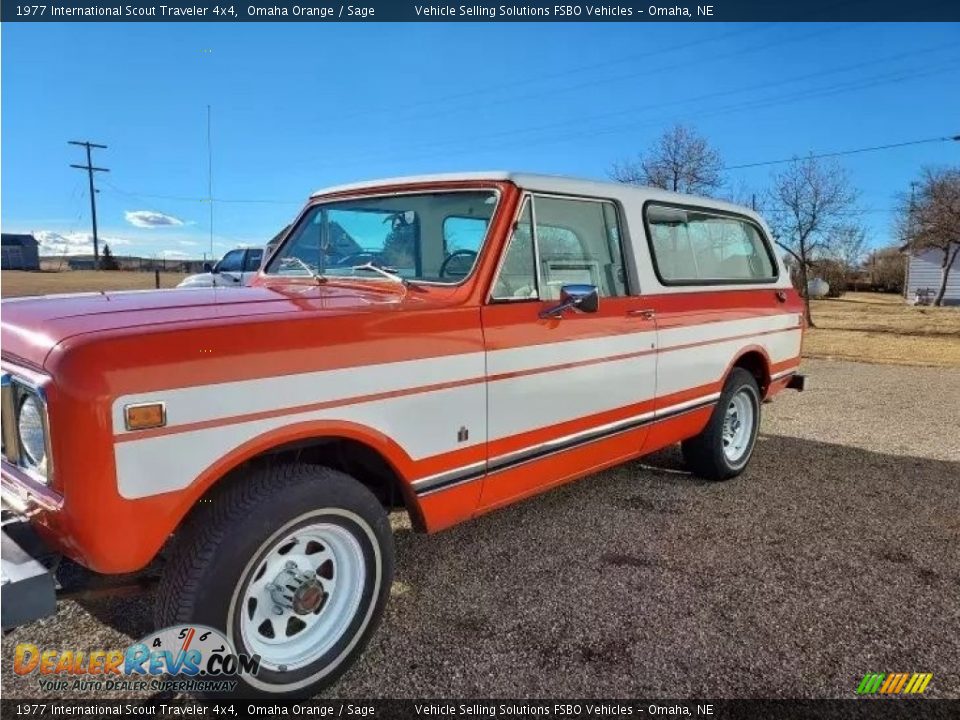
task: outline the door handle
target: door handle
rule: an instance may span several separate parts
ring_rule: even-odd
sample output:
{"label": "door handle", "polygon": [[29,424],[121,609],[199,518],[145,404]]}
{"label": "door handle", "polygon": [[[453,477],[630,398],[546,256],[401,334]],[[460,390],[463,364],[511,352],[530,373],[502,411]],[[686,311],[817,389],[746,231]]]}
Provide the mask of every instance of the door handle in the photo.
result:
{"label": "door handle", "polygon": [[776,292],[776,299],[781,303],[785,303],[787,299],[787,294],[783,291],[781,290]]}
{"label": "door handle", "polygon": [[644,319],[651,320],[655,317],[655,309],[634,309],[627,312],[628,316],[636,317],[640,317]]}

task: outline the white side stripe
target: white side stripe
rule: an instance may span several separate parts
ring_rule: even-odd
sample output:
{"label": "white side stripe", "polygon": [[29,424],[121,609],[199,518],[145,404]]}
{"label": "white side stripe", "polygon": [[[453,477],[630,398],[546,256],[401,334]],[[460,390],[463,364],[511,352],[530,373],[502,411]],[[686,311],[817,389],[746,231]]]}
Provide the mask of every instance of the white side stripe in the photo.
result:
{"label": "white side stripe", "polygon": [[474,353],[355,367],[223,383],[122,396],[113,403],[113,426],[115,435],[126,433],[123,412],[124,405],[161,399],[167,402],[168,427],[174,426],[315,403],[404,390],[413,387],[474,379],[484,376],[485,363],[484,352]]}
{"label": "white side stripe", "polygon": [[[697,342],[717,343],[508,378],[485,385],[483,376],[536,370],[552,365],[597,360],[651,350],[658,337],[651,331],[501,350],[465,354],[133,394],[117,398],[112,405],[113,431],[125,441],[114,443],[119,492],[125,497],[136,498],[184,489],[218,461],[255,438],[294,424],[323,421],[354,422],[391,438],[414,461],[653,399],[718,381],[740,348],[753,344],[763,347],[773,363],[799,356],[800,331],[796,314],[728,321],[664,330],[658,340],[663,350]],[[128,403],[166,401],[169,427],[203,424],[168,434],[138,436],[125,430],[122,410]],[[314,409],[305,406],[459,382],[463,385]],[[469,443],[460,443],[456,433],[461,426],[469,430]],[[722,338],[752,334],[757,335],[728,341]]]}
{"label": "white side stripe", "polygon": [[[484,420],[486,396],[483,384],[473,384],[424,393],[233,424],[216,426],[114,444],[120,495],[129,499],[184,489],[207,469],[245,443],[272,431],[302,423],[327,420],[354,423],[377,431],[399,444],[412,459],[418,460],[455,449],[485,443]],[[457,443],[457,429],[462,426],[471,428],[470,443]]]}

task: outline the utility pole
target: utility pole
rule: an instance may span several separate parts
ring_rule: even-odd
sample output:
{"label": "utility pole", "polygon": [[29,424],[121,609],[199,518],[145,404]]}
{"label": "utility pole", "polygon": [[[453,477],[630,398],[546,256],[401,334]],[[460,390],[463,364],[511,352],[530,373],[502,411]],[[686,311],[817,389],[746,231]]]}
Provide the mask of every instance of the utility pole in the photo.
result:
{"label": "utility pole", "polygon": [[79,169],[87,170],[88,174],[91,209],[94,255],[94,269],[99,271],[99,250],[96,211],[96,202],[95,200],[96,192],[94,184],[94,172],[109,172],[109,169],[92,166],[91,148],[107,149],[107,146],[86,141],[68,141],[68,144],[83,146],[86,148],[86,155],[87,161],[86,165],[71,164],[71,167]]}

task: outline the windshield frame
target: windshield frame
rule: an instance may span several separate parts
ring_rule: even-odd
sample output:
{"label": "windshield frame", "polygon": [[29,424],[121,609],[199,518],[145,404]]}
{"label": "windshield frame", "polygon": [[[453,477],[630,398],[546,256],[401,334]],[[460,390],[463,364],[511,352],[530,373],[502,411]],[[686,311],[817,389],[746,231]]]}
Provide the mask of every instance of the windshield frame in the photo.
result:
{"label": "windshield frame", "polygon": [[[466,186],[445,187],[439,186],[414,188],[402,190],[370,191],[342,196],[314,197],[308,203],[263,264],[261,272],[264,278],[272,281],[283,280],[316,280],[306,275],[287,275],[278,273],[272,269],[281,259],[280,254],[317,207],[333,205],[358,200],[365,200],[416,195],[429,195],[479,192],[492,194],[495,199],[494,204],[486,230],[470,272],[455,282],[446,282],[413,278],[403,278],[410,284],[418,286],[431,286],[445,288],[455,288],[465,284],[473,278],[489,245],[491,234],[502,206],[503,193],[500,185],[479,184]],[[384,277],[375,274],[367,275],[354,274],[342,275],[325,275],[325,270],[317,269],[317,276],[325,282],[336,281],[391,282]]]}

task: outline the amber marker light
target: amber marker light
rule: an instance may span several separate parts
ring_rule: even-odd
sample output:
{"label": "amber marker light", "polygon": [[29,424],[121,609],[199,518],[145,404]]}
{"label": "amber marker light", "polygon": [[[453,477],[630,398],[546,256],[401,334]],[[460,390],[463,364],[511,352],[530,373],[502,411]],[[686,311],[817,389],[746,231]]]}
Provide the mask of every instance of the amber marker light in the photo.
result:
{"label": "amber marker light", "polygon": [[124,412],[126,429],[131,431],[163,427],[166,423],[166,411],[164,402],[152,402],[125,406]]}

